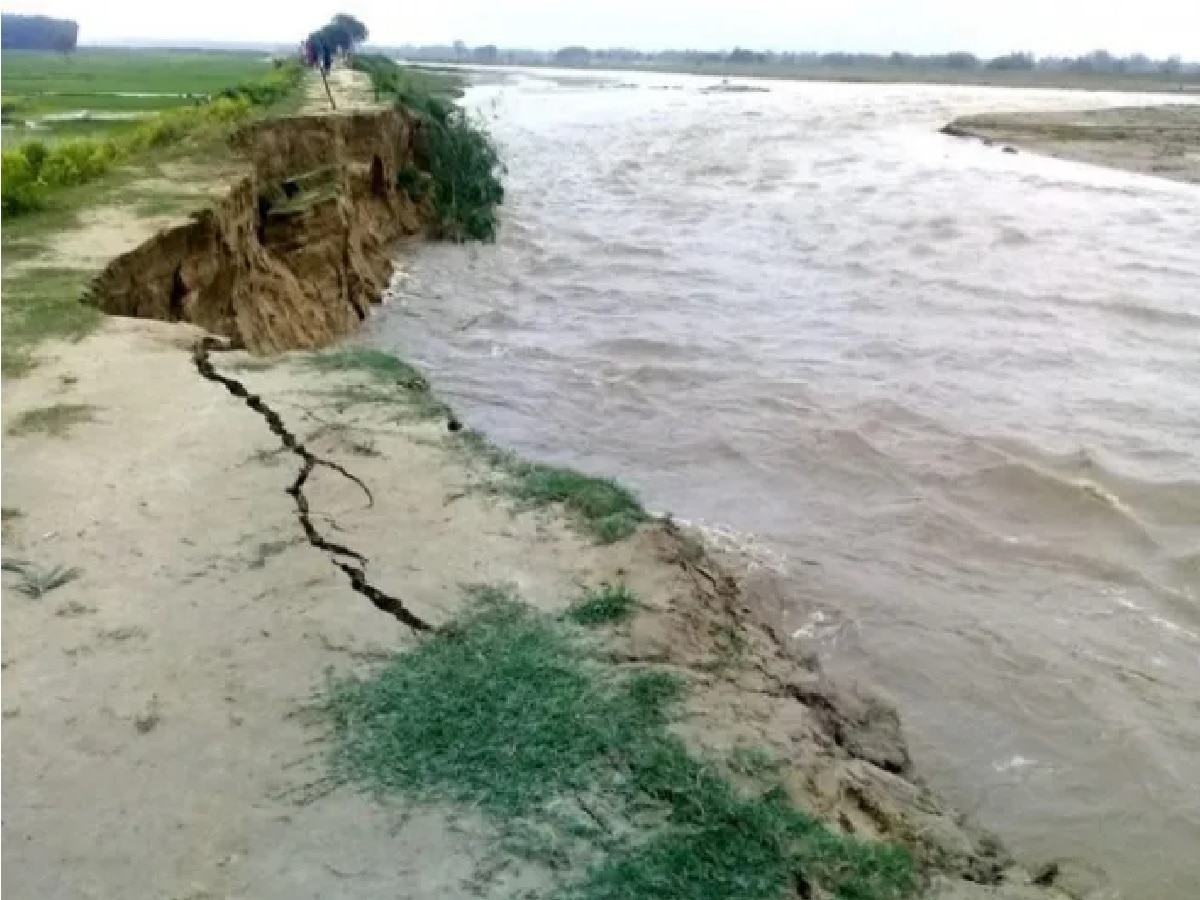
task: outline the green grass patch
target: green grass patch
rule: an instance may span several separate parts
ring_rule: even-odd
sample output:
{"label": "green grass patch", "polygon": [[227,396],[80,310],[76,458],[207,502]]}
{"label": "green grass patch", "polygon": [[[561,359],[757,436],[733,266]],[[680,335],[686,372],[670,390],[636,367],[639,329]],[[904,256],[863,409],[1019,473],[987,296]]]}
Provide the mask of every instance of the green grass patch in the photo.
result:
{"label": "green grass patch", "polygon": [[30,268],[3,279],[3,322],[2,369],[5,377],[17,377],[29,371],[35,363],[34,348],[46,339],[78,340],[92,331],[103,318],[99,310],[79,302],[88,282],[88,273],[76,270]]}
{"label": "green grass patch", "polygon": [[[496,145],[482,122],[469,116],[452,98],[458,87],[454,77],[448,73],[401,67],[382,54],[365,54],[355,57],[355,67],[369,75],[378,98],[390,97],[420,117],[426,124],[427,158],[417,162],[427,171],[439,236],[457,240],[494,240],[498,225],[497,207],[503,202],[502,167]],[[398,186],[412,195],[418,183],[406,172]]]}
{"label": "green grass patch", "polygon": [[752,791],[739,790],[710,762],[692,753],[669,729],[685,689],[678,677],[655,670],[626,671],[601,663],[571,627],[536,613],[502,590],[484,589],[465,617],[395,658],[371,678],[332,682],[324,701],[336,734],[334,764],[337,774],[372,791],[398,792],[422,802],[448,802],[478,809],[493,820],[511,853],[558,866],[555,895],[573,900],[713,900],[735,897],[752,900],[810,895],[812,885],[840,900],[899,900],[916,886],[912,862],[905,850],[838,835],[790,804],[780,787],[766,783]]}
{"label": "green grass patch", "polygon": [[528,462],[497,446],[479,431],[468,429],[461,433],[459,439],[464,450],[472,457],[503,474],[506,478],[498,488],[527,506],[540,507],[561,504],[585,532],[601,543],[612,543],[631,536],[638,526],[651,518],[633,492],[609,478],[586,475],[573,469]]}
{"label": "green grass patch", "polygon": [[633,493],[611,478],[590,476],[569,468],[530,463],[519,463],[512,472],[513,479],[508,491],[519,500],[538,507],[560,502],[599,543],[611,543],[631,536],[640,524],[648,520],[649,516]]}
{"label": "green grass patch", "polygon": [[93,421],[96,407],[85,404],[73,404],[61,403],[49,406],[30,409],[17,416],[7,430],[9,436],[22,436],[32,434],[44,434],[54,437],[64,437],[73,426]]}
{"label": "green grass patch", "polygon": [[637,597],[625,584],[606,584],[590,589],[568,609],[567,616],[578,624],[588,627],[614,623],[627,619],[637,607]]}
{"label": "green grass patch", "polygon": [[[175,144],[197,133],[224,129],[248,117],[254,109],[280,103],[296,90],[302,77],[302,68],[294,61],[275,66],[259,65],[252,79],[235,82],[227,81],[214,94],[195,95],[190,105],[178,105],[150,114],[133,125],[124,122],[119,129],[106,122],[94,132],[55,141],[26,140],[3,152],[0,180],[4,216],[19,216],[43,208],[54,193],[101,178],[129,159],[152,149]],[[143,71],[139,91],[168,92],[168,88],[152,80],[154,76]],[[29,108],[33,94],[27,94],[12,103],[17,109]],[[61,94],[42,87],[42,96],[65,103]],[[91,89],[112,100],[115,87],[103,92],[98,84]],[[35,80],[27,77],[17,82],[31,92]],[[232,77],[237,69],[219,67],[223,77]],[[7,55],[5,54],[5,89],[10,90]],[[90,109],[80,91],[72,91],[85,109]],[[118,98],[124,101],[144,98]]]}
{"label": "green grass patch", "polygon": [[258,78],[272,66],[261,51],[238,52],[212,51],[103,49],[81,48],[67,55],[52,52],[7,50],[0,61],[5,97],[36,99],[61,95],[86,96],[102,93],[119,93],[202,96],[218,92],[230,85]]}

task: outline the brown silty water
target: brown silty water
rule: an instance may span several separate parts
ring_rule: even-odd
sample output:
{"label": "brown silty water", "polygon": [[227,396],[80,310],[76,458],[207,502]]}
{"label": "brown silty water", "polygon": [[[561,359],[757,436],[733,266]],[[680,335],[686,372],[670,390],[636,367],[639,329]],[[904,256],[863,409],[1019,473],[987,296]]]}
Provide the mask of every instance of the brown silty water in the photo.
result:
{"label": "brown silty water", "polygon": [[935,128],[960,113],[1137,104],[1139,97],[976,88],[767,83],[768,93],[705,92],[714,81],[677,76],[513,72],[468,98],[491,118],[509,170],[501,240],[493,247],[424,246],[402,262],[390,306],[372,320],[368,339],[423,364],[468,423],[528,455],[619,476],[656,508],[708,526],[713,537],[782,572],[794,600],[789,628],[828,665],[879,686],[900,706],[919,766],[932,783],[1032,860],[1063,856],[1104,867],[1128,899],[1190,900],[1200,893],[1200,355],[1200,189],[951,140]]}

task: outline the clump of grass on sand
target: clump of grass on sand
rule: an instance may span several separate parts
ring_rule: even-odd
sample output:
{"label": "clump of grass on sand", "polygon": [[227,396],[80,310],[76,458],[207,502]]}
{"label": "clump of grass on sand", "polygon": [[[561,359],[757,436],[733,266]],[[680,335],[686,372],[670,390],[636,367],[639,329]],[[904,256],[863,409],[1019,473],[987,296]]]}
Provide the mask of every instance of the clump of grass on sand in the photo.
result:
{"label": "clump of grass on sand", "polygon": [[562,504],[584,530],[601,543],[611,543],[631,536],[638,526],[651,518],[634,493],[611,478],[590,476],[573,469],[524,461],[494,444],[478,430],[467,430],[461,433],[460,441],[471,455],[509,476],[501,489],[521,502],[534,507]]}
{"label": "clump of grass on sand", "polygon": [[611,584],[605,583],[588,591],[568,609],[568,616],[577,623],[589,627],[617,622],[627,619],[634,611],[637,605],[636,595],[624,584]]}
{"label": "clump of grass on sand", "polygon": [[916,884],[911,859],[904,850],[836,834],[790,803],[781,787],[764,782],[752,791],[738,790],[712,762],[693,754],[668,728],[686,688],[676,675],[649,669],[630,671],[603,664],[568,627],[530,609],[502,590],[482,589],[466,616],[395,658],[371,678],[332,683],[325,701],[336,735],[335,768],[342,777],[374,791],[399,792],[419,802],[448,802],[477,808],[494,822],[509,853],[552,865],[555,895],[574,900],[711,900],[734,897],[750,900],[812,895],[814,888],[842,900],[895,900],[909,895]]}
{"label": "clump of grass on sand", "polygon": [[87,404],[56,404],[49,406],[30,409],[20,414],[7,429],[9,436],[18,436],[41,433],[54,437],[64,437],[73,426],[84,423],[94,421],[95,407]]}
{"label": "clump of grass on sand", "polygon": [[586,475],[572,469],[533,463],[521,463],[515,467],[510,491],[517,499],[536,506],[562,503],[600,543],[611,543],[630,536],[649,517],[634,494],[613,479]]}
{"label": "clump of grass on sand", "polygon": [[15,586],[17,591],[32,599],[39,599],[46,594],[76,579],[83,573],[77,567],[66,567],[59,565],[45,567],[23,560],[4,560],[0,567],[21,577]]}

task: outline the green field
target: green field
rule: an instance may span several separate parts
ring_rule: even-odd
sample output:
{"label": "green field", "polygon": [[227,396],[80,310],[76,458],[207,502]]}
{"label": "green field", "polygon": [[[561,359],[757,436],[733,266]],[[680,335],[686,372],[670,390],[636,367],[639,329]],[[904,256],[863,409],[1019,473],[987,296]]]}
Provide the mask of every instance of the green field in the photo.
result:
{"label": "green field", "polygon": [[267,54],[260,52],[226,52],[90,49],[66,55],[51,52],[6,51],[0,61],[2,71],[4,139],[6,146],[34,138],[45,141],[68,137],[107,135],[127,130],[137,119],[162,110],[198,105],[224,89],[261,78],[272,66]]}

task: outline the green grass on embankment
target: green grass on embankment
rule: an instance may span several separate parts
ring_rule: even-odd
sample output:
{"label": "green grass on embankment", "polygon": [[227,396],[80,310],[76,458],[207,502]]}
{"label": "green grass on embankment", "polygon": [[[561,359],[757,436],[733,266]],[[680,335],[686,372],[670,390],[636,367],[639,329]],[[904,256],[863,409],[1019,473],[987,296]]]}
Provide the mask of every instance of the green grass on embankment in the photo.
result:
{"label": "green grass on embankment", "polygon": [[729,762],[699,756],[670,730],[688,688],[679,676],[653,668],[620,668],[602,661],[592,640],[565,621],[534,612],[505,590],[482,588],[466,614],[367,678],[332,682],[324,699],[336,737],[333,765],[339,776],[373,791],[401,793],[419,802],[444,802],[481,811],[494,825],[508,854],[544,868],[552,885],[549,896],[582,900],[774,900],[815,894],[847,900],[898,900],[915,889],[914,865],[906,850],[837,834],[791,803],[767,768],[734,786]]}
{"label": "green grass on embankment", "polygon": [[437,231],[441,237],[458,240],[493,240],[498,226],[498,207],[503,201],[502,167],[495,143],[483,124],[452,101],[460,91],[456,77],[448,72],[402,67],[382,54],[364,54],[355,57],[354,67],[370,76],[377,98],[390,98],[420,116],[427,126],[428,142],[427,172],[401,171],[397,184],[417,200],[428,192],[437,216]]}
{"label": "green grass on embankment", "polygon": [[[87,119],[65,123],[65,134],[57,134],[53,125],[31,128],[7,126],[2,175],[2,202],[5,219],[44,208],[56,192],[96,180],[148,150],[168,146],[200,132],[223,128],[249,117],[255,109],[279,103],[296,90],[303,72],[295,61],[270,64],[263,56],[181,53],[123,51],[63,58],[53,53],[6,53],[3,58],[5,120],[36,121],[36,113],[72,111],[97,115],[136,115],[132,120]],[[157,95],[152,97],[122,97],[131,91]]]}

